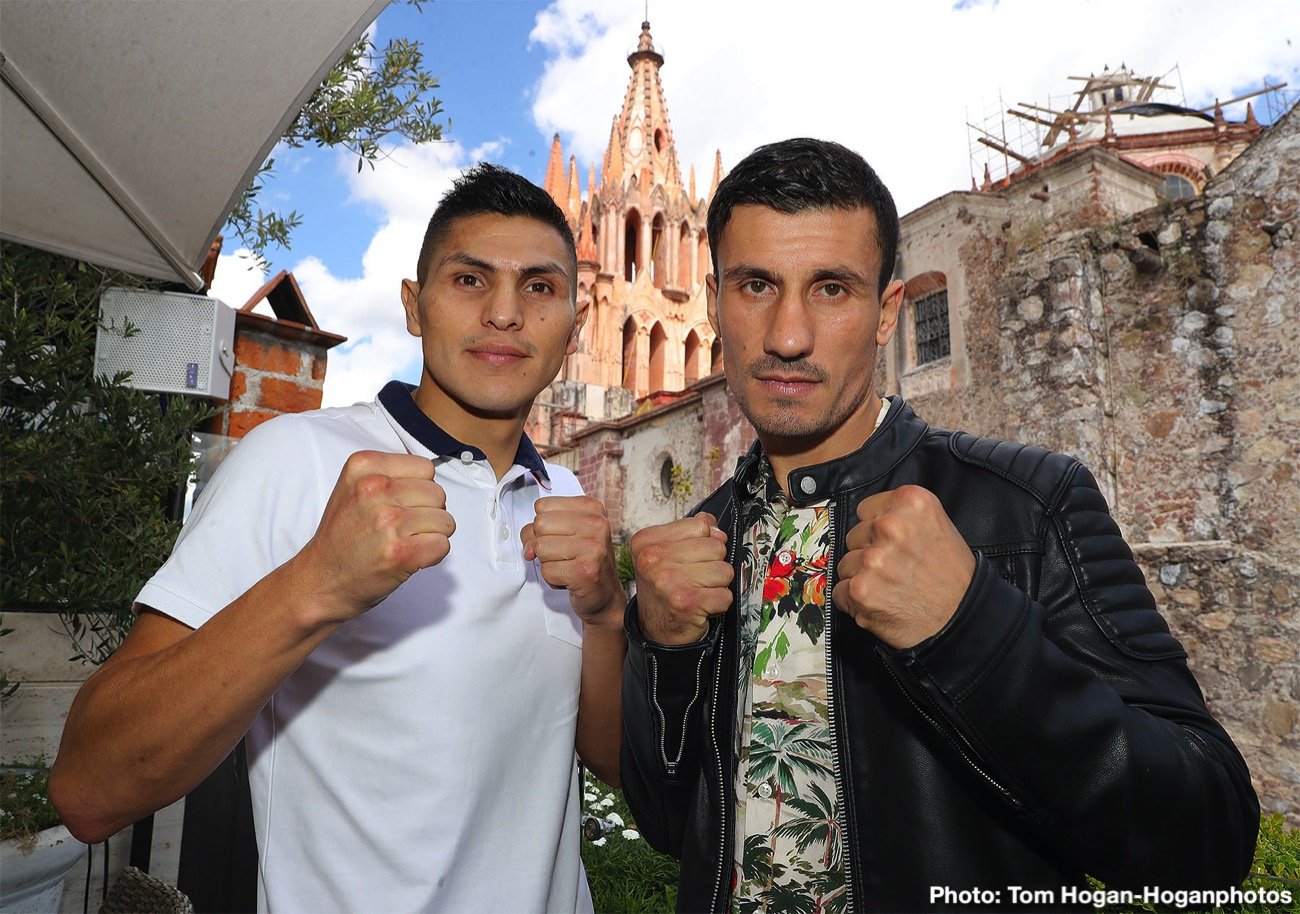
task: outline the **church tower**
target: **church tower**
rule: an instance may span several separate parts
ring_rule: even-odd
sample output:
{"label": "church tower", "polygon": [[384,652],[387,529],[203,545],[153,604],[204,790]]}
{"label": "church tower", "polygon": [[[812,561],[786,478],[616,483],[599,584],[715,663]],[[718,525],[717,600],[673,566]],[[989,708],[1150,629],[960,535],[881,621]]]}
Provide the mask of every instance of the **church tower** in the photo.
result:
{"label": "church tower", "polygon": [[[709,196],[696,198],[694,168],[684,184],[660,75],[665,57],[654,47],[649,22],[643,22],[637,45],[627,58],[631,74],[620,111],[614,116],[598,179],[592,166],[588,168],[584,199],[578,163],[571,157],[566,165],[559,135],[553,139],[543,186],[566,214],[578,245],[579,299],[591,305],[578,350],[567,359],[559,380],[541,402],[593,403],[591,387],[617,393],[620,387],[631,393],[603,399],[608,402],[679,390],[721,368],[720,349],[707,319],[704,278],[711,268],[705,225]],[[561,431],[538,415],[529,428],[536,441],[561,446],[564,431],[573,431],[577,416],[570,414]],[[589,419],[614,418],[611,409],[582,409]],[[720,153],[715,166],[714,187],[721,168]],[[577,385],[590,391],[576,398]]]}

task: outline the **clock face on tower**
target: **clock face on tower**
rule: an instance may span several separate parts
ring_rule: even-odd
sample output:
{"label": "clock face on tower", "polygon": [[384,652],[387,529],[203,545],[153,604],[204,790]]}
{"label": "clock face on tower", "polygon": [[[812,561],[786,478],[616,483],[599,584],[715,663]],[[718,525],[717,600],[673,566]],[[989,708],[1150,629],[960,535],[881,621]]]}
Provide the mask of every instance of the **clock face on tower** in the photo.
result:
{"label": "clock face on tower", "polygon": [[634,127],[629,134],[628,143],[629,152],[635,155],[641,151],[643,144],[643,137],[640,127]]}

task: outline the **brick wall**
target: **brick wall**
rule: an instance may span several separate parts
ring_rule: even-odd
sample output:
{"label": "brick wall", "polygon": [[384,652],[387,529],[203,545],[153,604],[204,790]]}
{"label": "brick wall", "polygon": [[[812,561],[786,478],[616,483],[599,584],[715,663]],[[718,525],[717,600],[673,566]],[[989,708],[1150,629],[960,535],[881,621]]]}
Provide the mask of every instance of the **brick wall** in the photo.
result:
{"label": "brick wall", "polygon": [[202,430],[239,439],[257,425],[277,415],[307,411],[321,407],[327,358],[326,348],[322,343],[314,341],[295,323],[281,329],[278,322],[261,316],[241,312],[237,321],[235,344],[235,365],[229,399]]}

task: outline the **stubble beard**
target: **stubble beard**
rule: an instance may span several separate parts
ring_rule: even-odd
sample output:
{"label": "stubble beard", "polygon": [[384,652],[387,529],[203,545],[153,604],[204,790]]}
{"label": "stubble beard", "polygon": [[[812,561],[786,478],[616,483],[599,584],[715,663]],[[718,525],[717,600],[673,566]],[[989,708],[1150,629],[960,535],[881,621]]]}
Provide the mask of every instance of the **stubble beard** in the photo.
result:
{"label": "stubble beard", "polygon": [[[807,408],[798,401],[764,397],[770,408],[761,413],[754,408],[745,383],[733,384],[732,389],[742,412],[754,427],[760,438],[796,443],[803,442],[811,443],[827,438],[846,423],[872,393],[874,372],[868,370],[861,388],[833,399],[820,415],[807,415],[803,410]],[[781,366],[804,373],[824,383],[829,375],[818,366],[803,361],[786,363],[767,357],[752,361],[746,368],[744,380],[756,379],[758,372]]]}

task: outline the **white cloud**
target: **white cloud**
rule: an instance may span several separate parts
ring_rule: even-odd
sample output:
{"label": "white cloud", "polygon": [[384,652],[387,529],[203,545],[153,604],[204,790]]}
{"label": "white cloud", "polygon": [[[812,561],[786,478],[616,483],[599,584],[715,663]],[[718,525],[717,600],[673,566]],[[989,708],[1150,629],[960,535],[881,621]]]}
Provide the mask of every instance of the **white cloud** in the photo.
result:
{"label": "white cloud", "polygon": [[[970,187],[972,169],[967,119],[978,122],[1018,102],[1059,103],[1081,84],[1068,79],[1124,63],[1143,74],[1180,77],[1188,104],[1198,107],[1259,87],[1266,74],[1300,86],[1300,5],[1291,0],[1249,0],[1229,8],[1165,0],[1087,0],[1069,3],[1040,0],[975,0],[961,4],[924,0],[889,5],[838,0],[754,0],[741,4],[658,0],[652,7],[652,34],[665,59],[662,76],[683,171],[695,164],[701,192],[707,189],[717,148],[726,169],[757,145],[790,136],[809,135],[838,140],[864,153],[893,191],[904,213],[946,192]],[[630,73],[625,59],[639,35],[641,6],[590,0],[558,0],[538,15],[531,40],[552,55],[535,94],[533,116],[544,133],[557,132],[581,162],[600,161],[609,137],[610,117],[619,111]]]}
{"label": "white cloud", "polygon": [[244,305],[265,282],[267,277],[265,272],[246,248],[240,248],[229,254],[221,254],[218,259],[210,294],[232,308],[237,309]]}

